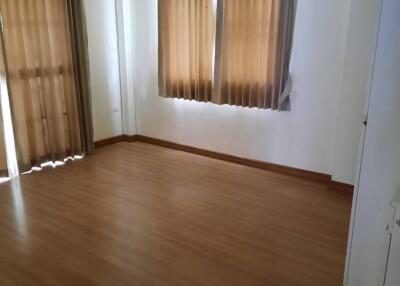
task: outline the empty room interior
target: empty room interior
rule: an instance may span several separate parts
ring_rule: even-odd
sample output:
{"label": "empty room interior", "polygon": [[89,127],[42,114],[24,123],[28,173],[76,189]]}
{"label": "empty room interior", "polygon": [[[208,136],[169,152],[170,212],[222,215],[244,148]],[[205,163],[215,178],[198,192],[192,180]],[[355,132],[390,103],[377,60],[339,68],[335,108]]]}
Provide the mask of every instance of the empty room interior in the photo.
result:
{"label": "empty room interior", "polygon": [[400,286],[400,0],[0,0],[0,286],[40,285],[253,286]]}

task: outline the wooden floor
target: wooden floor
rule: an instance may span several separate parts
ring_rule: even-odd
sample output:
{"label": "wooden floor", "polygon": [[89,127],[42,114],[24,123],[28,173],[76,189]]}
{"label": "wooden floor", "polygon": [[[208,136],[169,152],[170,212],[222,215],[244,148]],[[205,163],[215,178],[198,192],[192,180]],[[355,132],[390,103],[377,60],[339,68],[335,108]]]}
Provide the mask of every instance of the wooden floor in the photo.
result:
{"label": "wooden floor", "polygon": [[325,286],[342,284],[351,196],[346,193],[328,191],[323,185],[287,176],[141,143],[121,143],[98,150],[93,156],[57,169],[22,176],[20,180],[0,185],[0,285],[174,285],[208,285],[248,286],[253,285],[310,285]]}

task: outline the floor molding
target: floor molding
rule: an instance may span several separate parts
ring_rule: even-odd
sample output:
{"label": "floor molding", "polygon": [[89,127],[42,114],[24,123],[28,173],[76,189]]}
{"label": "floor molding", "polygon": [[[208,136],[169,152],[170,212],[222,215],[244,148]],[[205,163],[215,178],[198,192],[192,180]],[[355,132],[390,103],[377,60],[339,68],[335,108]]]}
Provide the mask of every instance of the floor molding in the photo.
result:
{"label": "floor molding", "polygon": [[94,145],[95,149],[103,148],[104,147],[121,142],[128,141],[126,140],[130,137],[126,135],[118,135],[120,136],[116,136],[104,139],[97,141],[94,142]]}
{"label": "floor molding", "polygon": [[352,193],[354,189],[353,185],[343,183],[332,180],[332,176],[330,175],[311,171],[267,162],[254,160],[207,150],[186,145],[176,143],[164,140],[141,135],[134,135],[130,136],[126,135],[122,135],[110,138],[109,138],[95,142],[95,147],[96,149],[121,142],[141,142],[190,153],[216,159],[243,165],[260,169],[284,174],[317,182],[323,183],[327,185],[328,189],[338,191],[342,191]]}
{"label": "floor molding", "polygon": [[351,192],[351,194],[354,190],[354,185],[344,183],[332,180],[331,180],[328,185],[328,188],[333,190],[340,191]]}

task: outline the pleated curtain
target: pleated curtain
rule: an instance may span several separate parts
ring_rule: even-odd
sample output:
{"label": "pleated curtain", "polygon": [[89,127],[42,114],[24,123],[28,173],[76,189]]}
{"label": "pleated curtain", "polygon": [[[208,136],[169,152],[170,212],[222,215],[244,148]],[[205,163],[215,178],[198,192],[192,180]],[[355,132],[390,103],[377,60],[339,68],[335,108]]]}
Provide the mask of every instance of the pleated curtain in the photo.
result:
{"label": "pleated curtain", "polygon": [[67,157],[91,152],[93,143],[92,131],[89,81],[87,60],[86,33],[84,24],[83,1],[49,0],[0,0],[0,10],[3,18],[5,51],[10,98],[19,167],[21,171],[30,170],[32,166],[37,166],[44,162],[62,160]]}
{"label": "pleated curtain", "polygon": [[[159,0],[159,83],[161,96],[173,97],[206,101],[210,100],[214,103],[269,109],[289,110],[290,106],[289,95],[291,88],[291,81],[289,71],[296,2],[295,0],[217,0],[216,26],[211,25],[215,13],[210,9],[212,1],[186,0]],[[207,86],[206,90],[202,89],[202,83]],[[210,86],[212,86],[212,94],[210,98]],[[214,57],[216,65],[212,66]],[[211,80],[210,77],[214,70],[214,75]],[[207,73],[203,73],[205,66]]]}
{"label": "pleated curtain", "polygon": [[[0,118],[0,177],[7,177],[8,175],[7,165],[6,154],[5,144],[4,137],[4,132],[3,125],[1,117]],[[1,115],[1,109],[0,111],[0,117]]]}
{"label": "pleated curtain", "polygon": [[191,100],[204,101],[210,101],[212,94],[213,68],[213,57],[215,22],[215,17],[213,11],[212,0],[158,0],[159,38],[159,85],[160,95],[164,97],[182,98]]}
{"label": "pleated curtain", "polygon": [[78,111],[79,127],[81,142],[81,150],[88,155],[94,151],[94,134],[92,121],[92,117],[90,79],[89,57],[87,28],[86,21],[86,17],[83,0],[65,0],[67,4],[67,8],[69,23],[69,28],[71,43],[74,68],[75,86],[76,98]]}
{"label": "pleated curtain", "polygon": [[289,78],[289,65],[292,42],[295,2],[291,0],[219,0],[218,5],[217,44],[215,86],[215,103],[285,110],[289,109],[289,92],[285,91]]}
{"label": "pleated curtain", "polygon": [[8,177],[9,173],[8,170],[7,157],[5,139],[5,132],[3,120],[3,98],[7,96],[6,92],[7,84],[7,78],[5,65],[4,50],[4,39],[2,33],[0,29],[0,100],[1,98],[0,105],[0,178],[4,177]]}

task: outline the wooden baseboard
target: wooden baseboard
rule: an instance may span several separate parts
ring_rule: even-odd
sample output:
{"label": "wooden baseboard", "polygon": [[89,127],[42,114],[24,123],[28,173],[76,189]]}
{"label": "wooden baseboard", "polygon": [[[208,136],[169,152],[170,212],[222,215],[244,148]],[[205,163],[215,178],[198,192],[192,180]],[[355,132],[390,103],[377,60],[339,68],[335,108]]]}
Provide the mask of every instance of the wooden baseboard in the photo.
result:
{"label": "wooden baseboard", "polygon": [[132,136],[124,135],[114,137],[95,142],[95,147],[96,149],[120,142],[141,142],[190,153],[225,161],[265,170],[284,174],[292,176],[326,184],[330,190],[342,191],[352,193],[354,189],[353,185],[337,182],[332,180],[332,176],[325,174],[277,164],[254,160],[231,155],[207,150],[186,145],[176,143],[164,140],[141,135],[134,135]]}
{"label": "wooden baseboard", "polygon": [[328,188],[332,190],[339,191],[341,191],[353,193],[354,191],[354,185],[344,183],[331,180],[328,185]]}
{"label": "wooden baseboard", "polygon": [[94,142],[94,146],[96,150],[97,149],[105,147],[109,145],[115,144],[121,142],[126,141],[127,137],[128,138],[130,137],[126,135],[120,135],[118,136],[112,137],[104,139],[97,141]]}
{"label": "wooden baseboard", "polygon": [[216,159],[230,162],[265,170],[276,172],[320,182],[330,182],[330,176],[325,174],[294,168],[276,164],[249,159],[221,153],[198,148],[153,138],[140,135],[137,136],[136,140],[142,142],[177,150],[183,151]]}
{"label": "wooden baseboard", "polygon": [[97,141],[94,142],[94,145],[95,149],[103,148],[104,147],[115,144],[121,142],[133,142],[137,141],[136,138],[137,135],[133,135],[131,136],[123,134],[124,135],[120,135],[104,139]]}

